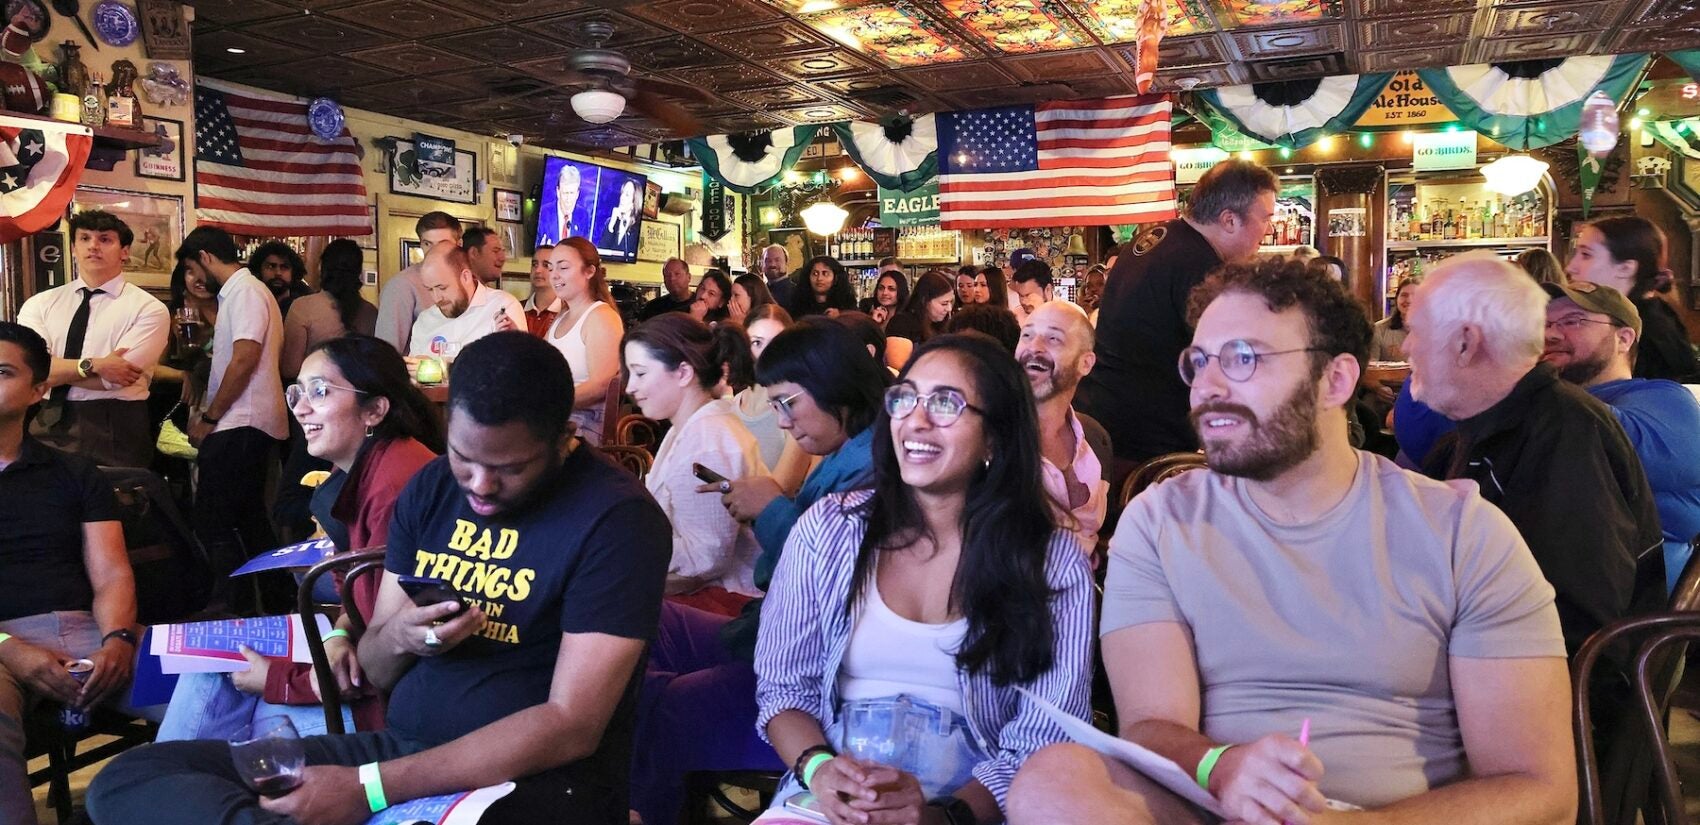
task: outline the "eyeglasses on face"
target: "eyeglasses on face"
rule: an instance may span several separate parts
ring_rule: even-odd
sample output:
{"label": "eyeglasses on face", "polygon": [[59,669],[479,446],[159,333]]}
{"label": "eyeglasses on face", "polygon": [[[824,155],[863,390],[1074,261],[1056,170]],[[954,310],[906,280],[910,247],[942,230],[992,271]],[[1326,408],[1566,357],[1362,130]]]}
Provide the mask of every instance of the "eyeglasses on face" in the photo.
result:
{"label": "eyeglasses on face", "polygon": [[913,385],[901,384],[887,389],[885,396],[885,409],[892,420],[906,419],[918,407],[924,407],[930,421],[936,426],[947,427],[955,423],[966,410],[985,415],[983,410],[969,403],[961,393],[953,389],[943,389],[922,395]]}
{"label": "eyeglasses on face", "polygon": [[285,392],[287,405],[291,408],[295,407],[302,399],[306,398],[311,406],[319,406],[333,389],[350,392],[364,396],[366,392],[350,387],[337,385],[321,378],[315,378],[304,382],[299,382],[286,387]]}
{"label": "eyeglasses on face", "polygon": [[1549,331],[1556,327],[1567,332],[1572,332],[1580,329],[1586,324],[1597,324],[1609,326],[1615,326],[1615,322],[1608,320],[1597,320],[1578,315],[1573,315],[1546,322],[1544,328]]}
{"label": "eyeglasses on face", "polygon": [[805,394],[803,389],[784,397],[770,399],[769,404],[772,409],[786,420],[794,420],[795,414],[792,404],[797,398]]}
{"label": "eyeglasses on face", "polygon": [[1191,386],[1208,365],[1210,359],[1216,359],[1225,377],[1234,382],[1245,382],[1252,377],[1260,360],[1275,356],[1304,352],[1322,351],[1318,348],[1312,347],[1266,352],[1259,352],[1248,342],[1242,339],[1235,339],[1226,342],[1218,353],[1212,354],[1197,346],[1189,347],[1182,351],[1178,364],[1180,376],[1186,385]]}

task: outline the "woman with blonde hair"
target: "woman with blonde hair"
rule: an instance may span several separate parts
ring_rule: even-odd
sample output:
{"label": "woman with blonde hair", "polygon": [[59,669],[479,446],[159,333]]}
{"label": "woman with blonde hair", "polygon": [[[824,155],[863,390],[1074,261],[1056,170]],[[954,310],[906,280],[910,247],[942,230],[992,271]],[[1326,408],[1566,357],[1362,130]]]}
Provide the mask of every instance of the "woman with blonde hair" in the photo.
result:
{"label": "woman with blonde hair", "polygon": [[1518,255],[1514,262],[1538,282],[1537,283],[1564,286],[1569,283],[1564,267],[1556,256],[1546,248],[1530,248]]}

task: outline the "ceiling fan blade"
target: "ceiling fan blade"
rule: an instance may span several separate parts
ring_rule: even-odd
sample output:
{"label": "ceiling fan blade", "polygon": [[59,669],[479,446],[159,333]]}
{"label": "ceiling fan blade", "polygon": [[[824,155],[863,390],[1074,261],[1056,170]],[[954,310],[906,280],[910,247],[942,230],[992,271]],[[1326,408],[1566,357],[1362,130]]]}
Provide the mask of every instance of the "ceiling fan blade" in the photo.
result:
{"label": "ceiling fan blade", "polygon": [[708,92],[696,86],[650,77],[643,77],[638,79],[639,87],[659,95],[676,100],[701,101],[705,102],[713,100]]}
{"label": "ceiling fan blade", "polygon": [[703,126],[697,118],[675,103],[644,88],[639,88],[627,101],[634,109],[649,119],[665,126],[679,137],[694,137],[701,133]]}

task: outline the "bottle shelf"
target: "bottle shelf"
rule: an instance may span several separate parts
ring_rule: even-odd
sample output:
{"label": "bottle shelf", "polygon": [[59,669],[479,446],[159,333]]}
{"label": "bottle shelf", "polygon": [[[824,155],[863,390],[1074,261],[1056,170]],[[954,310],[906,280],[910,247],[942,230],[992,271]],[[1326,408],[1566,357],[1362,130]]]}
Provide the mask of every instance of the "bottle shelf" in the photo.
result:
{"label": "bottle shelf", "polygon": [[1467,239],[1407,241],[1389,241],[1387,247],[1388,251],[1404,251],[1428,249],[1484,248],[1501,247],[1544,247],[1550,245],[1550,237],[1536,237],[1487,238]]}

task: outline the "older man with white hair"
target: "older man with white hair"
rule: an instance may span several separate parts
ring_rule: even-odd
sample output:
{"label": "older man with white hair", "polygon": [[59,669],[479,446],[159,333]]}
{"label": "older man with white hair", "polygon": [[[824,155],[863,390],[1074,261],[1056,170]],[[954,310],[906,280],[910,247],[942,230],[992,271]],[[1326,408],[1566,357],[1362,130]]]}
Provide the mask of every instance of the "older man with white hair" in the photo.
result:
{"label": "older man with white hair", "polygon": [[[1475,480],[1483,497],[1501,509],[1517,527],[1556,593],[1555,603],[1568,653],[1573,657],[1587,636],[1618,619],[1663,608],[1665,601],[1664,559],[1658,514],[1643,466],[1618,420],[1604,403],[1559,378],[1553,366],[1541,363],[1549,297],[1531,277],[1489,253],[1471,253],[1441,263],[1418,288],[1405,343],[1415,398],[1459,423],[1456,431],[1438,444],[1425,461],[1425,472],[1437,478]],[[1617,659],[1596,671],[1593,710],[1603,769],[1604,808],[1609,822],[1631,823],[1647,788],[1646,745],[1638,740],[1622,670],[1626,662]]]}

